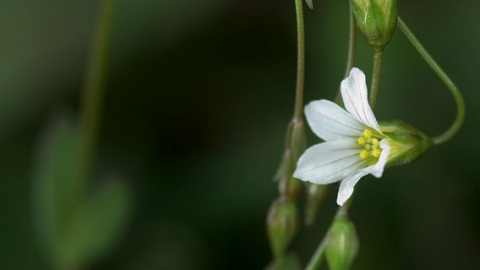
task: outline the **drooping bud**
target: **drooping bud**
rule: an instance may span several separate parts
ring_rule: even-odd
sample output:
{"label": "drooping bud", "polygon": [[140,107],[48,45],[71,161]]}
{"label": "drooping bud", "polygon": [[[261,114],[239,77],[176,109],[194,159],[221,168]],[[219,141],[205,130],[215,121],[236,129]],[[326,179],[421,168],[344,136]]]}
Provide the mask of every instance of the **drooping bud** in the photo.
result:
{"label": "drooping bud", "polygon": [[276,200],[271,204],[267,218],[267,232],[273,256],[278,259],[283,257],[290,243],[297,231],[298,227],[298,212],[295,204],[289,201],[288,199],[281,198]]}
{"label": "drooping bud", "polygon": [[305,218],[304,223],[308,226],[313,225],[316,217],[319,211],[325,202],[327,198],[328,192],[328,186],[324,185],[319,185],[311,183],[306,182],[306,195],[305,214]]}
{"label": "drooping bud", "polygon": [[359,248],[359,243],[355,228],[353,223],[345,217],[336,218],[329,231],[326,246],[326,256],[329,267],[330,270],[348,270],[355,259]]}
{"label": "drooping bud", "polygon": [[296,163],[300,157],[305,151],[306,147],[306,136],[305,125],[303,120],[292,120],[291,124],[291,128],[290,147],[292,151],[292,155],[295,162]]}
{"label": "drooping bud", "polygon": [[313,1],[311,0],[305,0],[306,3],[310,9],[313,9]]}
{"label": "drooping bud", "polygon": [[387,136],[387,140],[391,148],[387,164],[390,167],[409,163],[421,157],[433,144],[432,139],[411,125],[401,120],[395,120],[391,121],[379,122],[380,130]]}
{"label": "drooping bud", "polygon": [[358,28],[368,43],[376,49],[382,50],[384,46],[386,46],[391,39],[395,30],[397,21],[397,15],[396,0],[352,0],[352,6],[356,19]]}

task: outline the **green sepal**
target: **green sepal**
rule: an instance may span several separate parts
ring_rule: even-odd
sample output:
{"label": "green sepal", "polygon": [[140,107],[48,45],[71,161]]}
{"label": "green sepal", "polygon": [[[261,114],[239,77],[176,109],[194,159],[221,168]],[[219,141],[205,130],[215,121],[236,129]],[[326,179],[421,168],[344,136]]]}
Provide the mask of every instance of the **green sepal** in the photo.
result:
{"label": "green sepal", "polygon": [[380,130],[387,136],[387,140],[391,148],[391,151],[388,158],[387,167],[389,167],[406,164],[416,160],[422,156],[433,144],[432,139],[411,125],[401,120],[394,120],[390,121],[379,122]]}
{"label": "green sepal", "polygon": [[357,25],[360,31],[369,44],[376,49],[382,50],[387,45],[391,39],[395,30],[397,21],[397,15],[396,0],[352,0],[352,5],[355,16],[356,17]]}

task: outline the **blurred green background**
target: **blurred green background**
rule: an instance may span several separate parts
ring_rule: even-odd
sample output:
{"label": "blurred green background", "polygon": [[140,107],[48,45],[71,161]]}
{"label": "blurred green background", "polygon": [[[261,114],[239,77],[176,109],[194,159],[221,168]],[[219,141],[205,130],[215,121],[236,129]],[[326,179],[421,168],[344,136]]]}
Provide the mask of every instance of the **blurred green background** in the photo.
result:
{"label": "blurred green background", "polygon": [[[271,257],[265,232],[265,216],[270,203],[277,195],[277,186],[272,179],[282,153],[286,126],[292,115],[295,83],[296,43],[294,1],[216,0],[191,1],[145,0],[117,0],[106,92],[98,150],[98,166],[104,171],[123,175],[132,194],[132,211],[122,234],[104,256],[92,264],[88,269],[261,269],[269,263]],[[355,200],[350,212],[359,234],[362,248],[352,269],[480,269],[480,170],[478,154],[480,82],[480,32],[479,1],[398,1],[399,14],[462,91],[467,102],[467,118],[463,129],[451,142],[431,150],[417,163],[387,170],[381,180],[368,176],[357,186]],[[53,119],[63,114],[78,116],[80,94],[101,1],[51,0],[0,1],[0,173],[0,269],[50,269],[35,235],[34,208],[34,167],[40,137]],[[446,88],[411,46],[399,30],[385,52],[376,118],[383,120],[399,118],[411,123],[430,135],[437,135],[449,126],[455,115],[454,102]],[[305,9],[307,50],[305,101],[334,97],[343,75],[346,58],[348,31],[348,1],[314,1],[314,11]],[[332,185],[331,195],[315,226],[302,229],[292,247],[305,265],[322,237],[336,209],[337,185]],[[357,66],[370,76],[372,51],[359,35]],[[320,141],[309,131],[309,146]]]}

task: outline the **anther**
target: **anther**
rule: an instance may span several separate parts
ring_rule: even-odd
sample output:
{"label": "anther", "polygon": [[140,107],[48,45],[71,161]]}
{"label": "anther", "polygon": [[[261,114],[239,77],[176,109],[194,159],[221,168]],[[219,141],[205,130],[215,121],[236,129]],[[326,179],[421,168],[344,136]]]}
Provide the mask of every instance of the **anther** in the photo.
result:
{"label": "anther", "polygon": [[363,131],[365,132],[363,133],[365,137],[369,137],[372,136],[372,132],[371,131],[367,129],[368,130]]}
{"label": "anther", "polygon": [[364,150],[360,152],[360,156],[362,159],[366,159],[369,155],[368,151]]}
{"label": "anther", "polygon": [[359,143],[357,144],[363,145],[367,142],[366,141],[365,137],[359,137],[357,141]]}
{"label": "anther", "polygon": [[379,148],[375,149],[372,151],[372,155],[377,158],[378,157],[379,157],[382,151],[380,150],[382,149],[377,149]]}

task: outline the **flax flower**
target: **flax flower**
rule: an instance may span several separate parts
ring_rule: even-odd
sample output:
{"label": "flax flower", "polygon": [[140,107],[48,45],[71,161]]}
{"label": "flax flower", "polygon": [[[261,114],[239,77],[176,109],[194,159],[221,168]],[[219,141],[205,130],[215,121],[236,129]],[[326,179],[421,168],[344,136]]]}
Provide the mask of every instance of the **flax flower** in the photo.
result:
{"label": "flax flower", "polygon": [[325,141],[308,148],[300,158],[293,176],[301,180],[323,185],[341,181],[337,199],[338,205],[343,205],[353,193],[355,184],[364,176],[371,174],[378,178],[382,176],[391,148],[384,134],[380,130],[378,123],[368,103],[365,76],[361,70],[353,67],[349,76],[341,82],[341,92],[346,110],[329,100],[320,100],[309,103],[305,108],[305,113],[308,124],[316,135]]}

